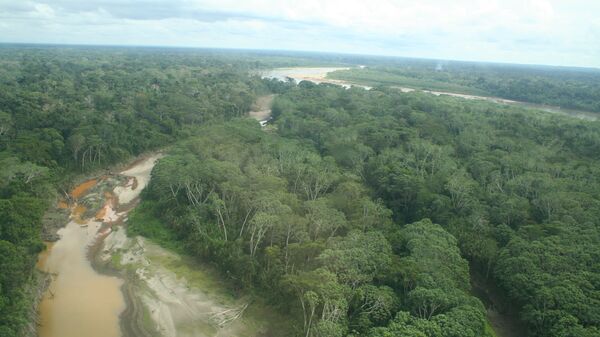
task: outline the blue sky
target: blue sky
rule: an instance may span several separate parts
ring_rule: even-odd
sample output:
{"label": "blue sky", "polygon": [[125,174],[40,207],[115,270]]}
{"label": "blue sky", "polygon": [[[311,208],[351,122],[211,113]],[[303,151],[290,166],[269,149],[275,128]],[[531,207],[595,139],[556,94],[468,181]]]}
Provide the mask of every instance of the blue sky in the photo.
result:
{"label": "blue sky", "polygon": [[0,0],[0,42],[7,42],[170,46],[302,50],[484,61],[600,67],[600,0],[371,0],[363,1],[341,0],[250,0],[246,1],[216,0]]}

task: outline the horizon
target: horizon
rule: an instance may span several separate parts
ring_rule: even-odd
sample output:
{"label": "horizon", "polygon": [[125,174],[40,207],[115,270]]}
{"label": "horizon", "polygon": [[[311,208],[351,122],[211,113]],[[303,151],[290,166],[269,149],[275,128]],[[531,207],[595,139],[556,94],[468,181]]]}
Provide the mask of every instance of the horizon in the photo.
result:
{"label": "horizon", "polygon": [[588,68],[600,68],[600,19],[594,13],[600,12],[600,2],[580,0],[571,1],[549,0],[459,0],[450,4],[440,0],[425,0],[417,3],[403,0],[376,0],[368,4],[356,1],[327,0],[306,0],[302,2],[263,0],[241,1],[229,0],[90,0],[83,3],[76,0],[26,0],[18,2],[0,0],[0,39],[3,43],[149,47],[229,49],[333,53],[343,54],[509,64],[540,65]]}
{"label": "horizon", "polygon": [[[101,44],[80,44],[20,42],[8,42],[0,41],[0,48],[4,46],[64,48],[119,48],[142,49],[161,49],[211,51],[236,52],[246,52],[263,53],[272,55],[283,54],[289,54],[295,56],[301,56],[296,54],[310,54],[316,56],[322,55],[337,56],[345,56],[369,59],[412,60],[439,62],[469,63],[483,65],[509,66],[526,67],[545,67],[562,69],[585,70],[600,71],[600,66],[580,66],[551,64],[486,61],[463,59],[450,59],[406,56],[400,55],[388,55],[356,53],[313,50],[261,49],[249,48],[223,47],[198,46],[154,45]],[[358,63],[328,61],[324,63],[339,64],[360,64]]]}

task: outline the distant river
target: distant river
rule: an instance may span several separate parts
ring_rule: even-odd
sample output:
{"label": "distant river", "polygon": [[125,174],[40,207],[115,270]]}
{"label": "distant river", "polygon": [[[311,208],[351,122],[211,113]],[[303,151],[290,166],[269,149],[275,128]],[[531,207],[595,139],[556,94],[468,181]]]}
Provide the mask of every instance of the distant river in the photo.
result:
{"label": "distant river", "polygon": [[[351,68],[345,67],[292,67],[288,68],[278,68],[266,71],[260,75],[265,78],[273,78],[281,80],[293,79],[297,84],[301,81],[310,81],[316,83],[327,83],[339,85],[349,89],[352,86],[365,88],[369,91],[372,87],[347,81],[327,78],[328,73],[338,70],[346,70]],[[586,120],[594,121],[598,120],[600,114],[592,112],[564,109],[557,106],[552,106],[536,104],[506,99],[496,97],[472,95],[449,92],[417,89],[407,87],[393,86],[395,88],[403,92],[407,92],[420,91],[438,96],[445,95],[471,100],[483,100],[495,103],[502,104],[518,105],[527,108],[542,110],[546,112],[564,115]]]}

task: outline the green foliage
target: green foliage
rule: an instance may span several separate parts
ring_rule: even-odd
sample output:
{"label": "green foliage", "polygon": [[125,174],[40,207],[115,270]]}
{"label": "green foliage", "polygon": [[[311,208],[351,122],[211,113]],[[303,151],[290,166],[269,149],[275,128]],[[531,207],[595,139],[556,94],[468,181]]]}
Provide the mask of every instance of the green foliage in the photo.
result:
{"label": "green foliage", "polygon": [[[29,303],[24,288],[31,280],[35,256],[42,248],[39,236],[42,214],[66,178],[178,141],[155,167],[140,206],[131,213],[129,232],[213,262],[236,287],[255,290],[296,320],[302,336],[382,336],[475,337],[491,335],[482,303],[470,294],[469,270],[490,278],[517,307],[532,336],[598,336],[600,323],[600,230],[600,123],[574,120],[510,106],[380,88],[369,90],[303,82],[297,86],[247,75],[270,64],[289,65],[299,61],[287,55],[238,55],[226,52],[79,48],[5,48],[0,49],[0,282],[0,336],[16,336],[26,320]],[[393,64],[335,74],[375,84],[407,85],[498,96],[600,112],[596,71],[584,71],[452,64],[437,72],[425,61],[406,65]],[[255,121],[241,119],[258,94],[279,93],[273,104],[276,132],[264,132]],[[333,57],[301,61],[308,64],[345,59]]]}
{"label": "green foliage", "polygon": [[4,147],[19,154],[23,160],[51,167],[60,166],[72,169],[87,169],[121,161],[126,157],[164,145],[187,134],[189,127],[213,120],[223,120],[240,116],[247,112],[254,100],[257,90],[265,90],[259,78],[246,76],[250,64],[239,59],[231,64],[225,59],[210,55],[179,53],[146,53],[142,51],[83,49],[70,50],[54,49],[28,50],[1,48],[0,53],[7,74],[0,82],[0,120]]}
{"label": "green foliage", "polygon": [[[359,175],[327,155],[321,155],[311,146],[262,131],[255,122],[243,119],[202,129],[197,136],[181,143],[156,165],[142,205],[132,218],[134,232],[143,234],[135,224],[139,215],[151,213],[159,217],[192,254],[216,263],[238,287],[255,289],[302,323],[302,334],[306,336],[344,336],[348,334],[364,334],[378,326],[386,326],[399,310],[406,310],[428,322],[445,317],[445,322],[475,335],[484,333],[485,319],[481,304],[469,295],[468,268],[466,261],[461,258],[456,239],[439,226],[427,221],[409,225],[397,234],[391,223],[391,212],[379,201],[372,200]],[[151,236],[156,236],[154,227],[165,228],[153,221],[145,221]],[[396,272],[407,264],[417,266],[414,273]],[[474,314],[468,321],[460,321],[460,309]],[[394,233],[394,247],[385,237]]]}
{"label": "green foliage", "polygon": [[[345,134],[351,139],[353,148],[366,148],[360,163],[344,169],[347,174],[359,177],[393,212],[393,217],[400,225],[430,218],[444,228],[419,221],[420,226],[408,225],[399,233],[384,229],[396,254],[415,254],[395,259],[384,279],[394,290],[402,289],[404,310],[426,321],[442,315],[446,325],[443,331],[452,331],[455,336],[481,335],[484,324],[481,306],[463,295],[469,288],[468,266],[459,253],[468,258],[474,270],[496,282],[510,302],[516,305],[532,336],[577,335],[595,335],[600,323],[596,308],[600,307],[598,261],[600,252],[598,222],[600,215],[600,124],[509,106],[415,93],[401,93],[393,89],[377,88],[372,90],[344,89],[330,85],[301,85],[275,98],[280,108],[276,124],[282,136],[312,143],[322,155],[333,155]],[[347,199],[356,199],[349,190]],[[407,236],[416,236],[412,241],[406,241]],[[335,159],[341,167],[346,163]],[[330,118],[341,114],[345,118]]]}
{"label": "green foliage", "polygon": [[[33,269],[36,257],[43,247],[40,236],[43,213],[55,198],[57,188],[67,191],[72,175],[105,167],[146,151],[161,147],[188,136],[197,125],[239,117],[248,111],[258,92],[267,90],[260,78],[248,76],[248,70],[261,65],[230,55],[224,56],[196,53],[118,49],[86,48],[38,48],[1,46],[0,52],[0,336],[17,336],[27,321],[32,299],[25,294],[25,289],[34,282]],[[150,236],[162,243],[170,242],[172,235],[144,209],[133,214],[134,231]]]}
{"label": "green foliage", "polygon": [[180,251],[180,246],[176,244],[176,239],[173,234],[158,218],[155,213],[155,203],[151,201],[143,203],[130,212],[127,228],[127,236],[135,236],[140,235],[148,238],[160,244],[161,246]]}
{"label": "green foliage", "polygon": [[340,70],[328,75],[333,78],[374,86],[380,85],[406,87],[417,89],[499,97],[519,101],[542,104],[587,111],[600,112],[600,72],[596,69],[583,69],[536,66],[481,64],[464,62],[445,62],[442,66],[439,61],[413,60],[404,60],[386,65],[379,64],[363,69]]}
{"label": "green foliage", "polygon": [[32,282],[34,276],[32,272],[37,254],[44,248],[40,240],[41,222],[42,215],[47,206],[46,198],[50,189],[47,176],[47,169],[30,163],[22,163],[16,158],[10,157],[0,161],[2,171],[0,179],[0,336],[16,336],[27,321],[27,315],[31,307],[30,299],[25,293],[25,287]]}

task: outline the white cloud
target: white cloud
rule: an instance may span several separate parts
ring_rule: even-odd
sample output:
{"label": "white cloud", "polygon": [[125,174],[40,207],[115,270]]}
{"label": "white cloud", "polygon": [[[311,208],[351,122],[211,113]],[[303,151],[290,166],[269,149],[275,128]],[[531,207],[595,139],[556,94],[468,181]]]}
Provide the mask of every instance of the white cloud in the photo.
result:
{"label": "white cloud", "polygon": [[23,42],[164,45],[314,50],[495,61],[600,66],[600,2],[592,0],[453,0],[380,0],[360,1],[338,0],[251,0],[247,1],[225,0],[28,0],[21,1],[0,0],[0,42]]}

